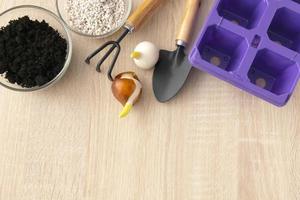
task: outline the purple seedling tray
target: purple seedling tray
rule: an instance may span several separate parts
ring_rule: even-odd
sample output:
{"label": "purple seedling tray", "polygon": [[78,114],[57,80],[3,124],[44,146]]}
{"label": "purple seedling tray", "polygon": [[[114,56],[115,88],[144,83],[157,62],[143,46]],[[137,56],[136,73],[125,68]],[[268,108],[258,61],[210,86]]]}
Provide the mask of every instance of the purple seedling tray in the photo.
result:
{"label": "purple seedling tray", "polygon": [[300,77],[300,69],[299,65],[300,61],[300,0],[217,0],[200,34],[197,39],[189,56],[189,59],[193,66],[207,72],[240,88],[277,106],[282,106],[286,104],[291,96]]}

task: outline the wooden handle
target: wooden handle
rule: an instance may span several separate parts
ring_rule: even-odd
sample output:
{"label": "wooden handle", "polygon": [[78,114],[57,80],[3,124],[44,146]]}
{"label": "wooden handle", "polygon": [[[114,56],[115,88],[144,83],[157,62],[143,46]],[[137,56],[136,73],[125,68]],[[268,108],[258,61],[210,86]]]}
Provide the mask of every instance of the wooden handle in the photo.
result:
{"label": "wooden handle", "polygon": [[145,20],[151,16],[156,8],[165,0],[144,0],[142,4],[138,6],[138,8],[131,14],[126,23],[126,25],[135,30],[139,28]]}
{"label": "wooden handle", "polygon": [[198,10],[200,5],[200,0],[189,0],[187,3],[184,16],[182,21],[180,30],[177,37],[177,41],[179,40],[185,43],[188,43],[191,33],[191,32],[195,18],[197,15]]}

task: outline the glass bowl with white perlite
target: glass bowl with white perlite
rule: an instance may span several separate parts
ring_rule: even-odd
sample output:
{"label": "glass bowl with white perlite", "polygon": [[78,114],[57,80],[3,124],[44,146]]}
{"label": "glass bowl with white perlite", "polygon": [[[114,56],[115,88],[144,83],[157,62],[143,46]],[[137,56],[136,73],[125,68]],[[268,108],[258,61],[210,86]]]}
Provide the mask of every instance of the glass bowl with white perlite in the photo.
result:
{"label": "glass bowl with white perlite", "polygon": [[78,34],[84,36],[92,38],[103,38],[107,37],[111,35],[120,29],[126,21],[131,11],[132,5],[132,0],[107,0],[103,1],[99,0],[56,0],[56,8],[59,16],[65,23],[69,29]]}
{"label": "glass bowl with white perlite", "polygon": [[130,14],[132,4],[132,0],[108,0],[104,1],[94,0],[87,1],[81,0],[56,0],[56,6],[60,17],[72,31],[81,35],[93,38],[103,38],[111,35],[123,27],[124,31],[116,41],[109,41],[105,43],[93,52],[86,58],[85,62],[89,65],[92,58],[105,49],[108,48],[107,52],[104,55],[97,63],[96,69],[99,73],[101,70],[101,66],[108,57],[115,51],[114,55],[107,74],[109,79],[113,81],[112,72],[121,50],[120,42],[130,33],[132,33],[140,28],[140,27],[147,18],[150,18],[155,10],[164,0],[145,0],[136,8],[132,14]]}

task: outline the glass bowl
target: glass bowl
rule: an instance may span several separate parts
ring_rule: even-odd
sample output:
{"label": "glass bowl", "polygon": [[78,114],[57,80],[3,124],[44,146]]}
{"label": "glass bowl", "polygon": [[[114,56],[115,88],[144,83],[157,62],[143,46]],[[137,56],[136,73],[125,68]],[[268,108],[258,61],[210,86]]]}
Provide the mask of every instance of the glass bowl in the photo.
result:
{"label": "glass bowl", "polygon": [[72,52],[72,43],[70,35],[65,25],[60,18],[50,11],[43,8],[31,5],[24,5],[20,6],[16,6],[5,11],[0,14],[0,28],[8,25],[9,21],[17,19],[24,16],[28,16],[32,20],[36,20],[40,21],[45,20],[52,27],[59,32],[62,37],[67,40],[67,53],[65,63],[62,69],[58,75],[53,79],[47,83],[41,86],[37,86],[30,88],[21,87],[20,85],[10,83],[4,76],[5,75],[0,75],[0,85],[12,90],[17,91],[21,91],[26,92],[39,90],[50,86],[54,84],[64,75],[68,68],[71,60]]}
{"label": "glass bowl", "polygon": [[69,17],[69,15],[66,9],[68,0],[56,0],[56,7],[58,14],[62,21],[64,21],[68,28],[72,31],[82,36],[84,36],[92,38],[104,38],[110,36],[119,30],[126,22],[128,17],[129,17],[132,7],[132,0],[124,0],[125,5],[126,9],[123,20],[118,25],[117,27],[106,33],[101,35],[97,35],[87,34],[76,29],[71,26],[68,19]]}

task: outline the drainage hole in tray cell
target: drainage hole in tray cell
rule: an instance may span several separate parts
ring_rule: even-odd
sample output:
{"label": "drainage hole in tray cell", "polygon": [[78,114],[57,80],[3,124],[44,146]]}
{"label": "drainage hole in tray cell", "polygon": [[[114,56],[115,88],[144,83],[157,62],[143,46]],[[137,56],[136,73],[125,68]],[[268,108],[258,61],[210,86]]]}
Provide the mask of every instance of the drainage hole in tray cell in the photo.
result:
{"label": "drainage hole in tray cell", "polygon": [[267,83],[265,79],[263,78],[257,78],[255,84],[256,82],[256,85],[262,88],[265,88],[267,85]]}
{"label": "drainage hole in tray cell", "polygon": [[264,71],[264,67],[260,66],[252,66],[251,70],[249,71],[248,76],[252,83],[259,87],[267,90],[272,91],[272,89],[276,80],[276,78],[269,72]]}
{"label": "drainage hole in tray cell", "polygon": [[221,62],[221,59],[219,57],[215,56],[213,56],[212,58],[211,56],[210,63],[216,66],[220,66]]}
{"label": "drainage hole in tray cell", "polygon": [[248,46],[246,40],[242,37],[223,28],[215,26],[212,26],[207,29],[200,43],[198,48],[202,59],[226,71],[233,71],[237,69],[246,53]]}
{"label": "drainage hole in tray cell", "polygon": [[209,62],[215,66],[219,67],[225,70],[226,70],[230,63],[231,58],[227,55],[208,46],[205,46],[203,52],[202,51],[202,56],[205,60]]}

